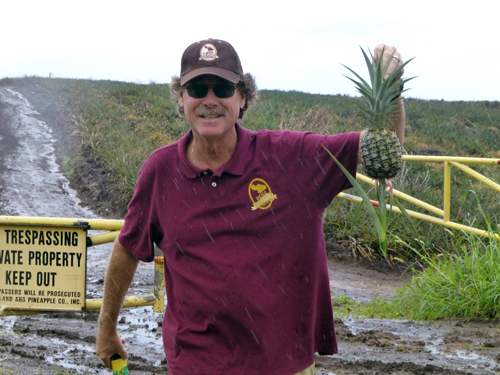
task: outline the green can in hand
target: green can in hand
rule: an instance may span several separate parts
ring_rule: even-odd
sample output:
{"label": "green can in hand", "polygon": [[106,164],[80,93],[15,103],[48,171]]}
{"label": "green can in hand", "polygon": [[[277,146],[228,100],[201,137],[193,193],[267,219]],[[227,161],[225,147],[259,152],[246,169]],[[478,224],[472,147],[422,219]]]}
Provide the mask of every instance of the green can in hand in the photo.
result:
{"label": "green can in hand", "polygon": [[115,353],[110,359],[111,359],[111,363],[113,372],[113,375],[129,375],[128,367],[127,364],[126,360],[122,359],[119,355]]}

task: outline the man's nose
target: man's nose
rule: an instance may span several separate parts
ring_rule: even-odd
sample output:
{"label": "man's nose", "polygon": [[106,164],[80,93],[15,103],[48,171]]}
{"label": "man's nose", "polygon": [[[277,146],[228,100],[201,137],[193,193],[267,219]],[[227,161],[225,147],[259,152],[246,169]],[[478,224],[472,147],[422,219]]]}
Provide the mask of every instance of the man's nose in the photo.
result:
{"label": "man's nose", "polygon": [[209,87],[208,90],[208,91],[204,99],[210,101],[216,101],[218,99],[213,90],[213,87]]}

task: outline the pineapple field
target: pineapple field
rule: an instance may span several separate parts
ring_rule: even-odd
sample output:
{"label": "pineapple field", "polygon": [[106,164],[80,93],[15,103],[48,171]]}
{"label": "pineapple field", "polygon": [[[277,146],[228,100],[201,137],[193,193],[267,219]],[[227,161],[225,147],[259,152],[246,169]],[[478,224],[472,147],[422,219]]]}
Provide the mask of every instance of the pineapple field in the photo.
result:
{"label": "pineapple field", "polygon": [[[12,84],[21,88],[26,87],[28,97],[35,104],[44,103],[39,112],[53,118],[55,135],[62,137],[60,158],[62,167],[74,185],[79,187],[83,201],[105,218],[123,218],[127,204],[132,195],[138,169],[153,150],[176,140],[188,130],[189,126],[177,114],[174,105],[169,101],[169,85],[142,85],[120,82],[39,78],[27,77],[20,79],[3,79],[2,85]],[[411,86],[405,95],[406,122],[403,154],[500,158],[500,113],[499,102],[466,102],[426,101],[411,98]],[[288,91],[259,91],[259,100],[246,114],[241,124],[250,129],[287,129],[332,134],[366,129],[366,123],[359,117],[355,98],[339,95],[318,95]],[[460,223],[473,222],[477,228],[487,228],[490,222],[494,230],[500,222],[500,201],[496,192],[464,174],[455,173],[451,182],[451,217]],[[325,214],[325,236],[328,241],[345,243],[354,239],[371,249],[370,255],[379,254],[377,234],[365,208],[358,204],[336,199]],[[392,181],[394,188],[437,207],[442,207],[443,187],[443,163],[404,162],[400,173]],[[449,232],[438,226],[419,221],[416,234],[400,216],[389,218],[388,247],[394,256],[405,258],[415,254],[405,248],[399,249],[393,235],[412,245],[415,237],[424,242],[428,249],[446,249],[455,245]],[[497,183],[500,179],[498,168],[477,165],[476,170]],[[376,197],[373,189],[366,186],[369,196]],[[93,181],[85,181],[90,172]],[[408,205],[408,209],[422,210]]]}
{"label": "pineapple field", "polygon": [[[469,275],[480,274],[483,280],[474,279],[476,286],[482,283],[492,287],[483,295],[498,293],[498,281],[485,270],[463,269],[475,264],[497,263],[498,244],[490,243],[426,222],[415,221],[413,230],[402,216],[394,215],[388,218],[387,244],[388,254],[397,260],[389,266],[380,248],[379,239],[371,218],[362,204],[336,198],[325,214],[324,223],[332,287],[332,297],[340,346],[340,355],[316,358],[316,374],[494,374],[500,371],[498,352],[500,345],[498,306],[480,305],[482,298],[461,302],[461,306],[473,305],[464,313],[465,308],[449,312],[439,307],[432,309],[427,301],[418,303],[405,286],[415,282],[424,290],[426,274],[435,282],[435,274],[445,274],[448,269]],[[101,218],[122,219],[133,191],[138,169],[153,150],[176,140],[189,129],[169,100],[169,86],[161,84],[142,85],[122,82],[26,77],[0,80],[0,89],[8,88],[23,95],[52,130],[57,162],[82,204]],[[8,318],[0,331],[0,374],[108,374],[92,351],[97,314],[89,312]],[[406,112],[405,141],[402,154],[500,158],[500,102],[448,102],[440,100],[426,101],[412,98],[409,91],[403,94]],[[262,90],[255,106],[247,112],[240,124],[251,129],[285,129],[332,134],[366,129],[366,124],[360,116],[354,98],[342,95],[315,95],[306,93]],[[452,180],[452,216],[456,221],[500,232],[500,195],[464,174],[454,173]],[[124,313],[122,320],[123,334],[130,338],[131,368],[134,374],[168,374],[160,352],[149,352],[136,333],[140,331],[149,345],[155,345],[157,320],[152,312],[139,310]],[[392,182],[395,188],[437,207],[443,206],[443,166],[439,163],[405,162]],[[105,250],[89,271],[89,297],[99,298],[106,259]],[[0,102],[0,127],[3,145],[0,160],[4,162],[21,141],[11,136],[4,128],[8,111]],[[144,294],[152,280],[152,269],[143,264],[132,293]],[[456,299],[458,288],[469,289],[465,284],[454,286],[439,280],[440,290],[448,292],[450,302]],[[495,182],[500,184],[500,170],[489,166],[473,167]],[[10,215],[1,196],[6,186],[4,180],[0,198],[2,215]],[[450,259],[443,269],[435,260]],[[367,193],[374,198],[375,190],[366,184]],[[31,194],[42,194],[44,190],[31,187]],[[411,279],[424,269],[423,279]],[[427,312],[419,317],[412,308]]]}

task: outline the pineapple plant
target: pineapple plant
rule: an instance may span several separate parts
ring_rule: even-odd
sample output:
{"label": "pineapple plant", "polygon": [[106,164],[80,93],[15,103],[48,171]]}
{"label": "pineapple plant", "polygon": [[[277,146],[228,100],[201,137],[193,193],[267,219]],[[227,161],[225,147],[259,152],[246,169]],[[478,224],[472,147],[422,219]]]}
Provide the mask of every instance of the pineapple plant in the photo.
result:
{"label": "pineapple plant", "polygon": [[379,180],[389,179],[395,177],[402,167],[401,155],[402,149],[398,137],[390,128],[392,124],[394,113],[398,105],[396,100],[403,90],[404,83],[413,78],[398,78],[409,61],[399,66],[385,79],[386,74],[394,54],[385,62],[383,58],[384,50],[376,61],[370,51],[370,58],[361,47],[369,73],[370,79],[370,84],[349,67],[343,65],[356,76],[358,80],[348,77],[355,85],[361,97],[355,99],[358,110],[358,115],[362,123],[367,129],[360,142],[361,158],[363,169],[369,177]]}
{"label": "pineapple plant", "polygon": [[[369,71],[370,83],[366,81],[358,74],[351,69],[343,65],[359,79],[347,78],[354,82],[361,97],[355,99],[359,110],[358,114],[364,126],[368,128],[360,142],[362,165],[367,175],[375,180],[375,188],[378,203],[374,204],[369,198],[360,185],[327,149],[326,150],[345,174],[359,193],[374,221],[379,239],[379,246],[388,263],[392,265],[392,257],[388,254],[387,235],[387,211],[391,212],[392,200],[390,206],[386,204],[386,180],[389,184],[392,199],[392,186],[389,179],[396,176],[402,165],[401,157],[402,149],[397,135],[391,130],[394,114],[398,104],[396,100],[403,91],[404,83],[413,78],[400,79],[402,71],[410,60],[399,66],[386,77],[393,54],[388,61],[383,61],[384,49],[379,59],[375,60],[370,52],[370,59],[361,47]],[[395,199],[394,200],[403,214],[410,220],[405,208]]]}

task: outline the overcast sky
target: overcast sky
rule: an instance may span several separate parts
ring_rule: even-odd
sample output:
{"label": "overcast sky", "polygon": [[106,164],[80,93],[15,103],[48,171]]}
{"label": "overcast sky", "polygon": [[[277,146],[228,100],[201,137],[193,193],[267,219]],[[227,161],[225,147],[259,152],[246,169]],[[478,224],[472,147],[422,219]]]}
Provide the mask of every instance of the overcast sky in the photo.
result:
{"label": "overcast sky", "polygon": [[296,90],[311,93],[356,95],[353,84],[342,75],[350,73],[340,64],[345,64],[365,76],[366,70],[360,48],[372,48],[381,43],[397,46],[404,59],[415,58],[407,67],[405,76],[419,76],[407,85],[407,96],[423,99],[466,100],[500,100],[500,50],[497,2],[481,0],[469,1],[454,0],[387,1],[345,0],[252,1],[146,0],[141,1],[89,0],[31,0],[0,0],[0,78],[30,75],[47,76],[51,73],[56,77],[102,79],[146,83],[169,83],[172,75],[179,75],[181,53],[192,42],[211,37],[225,40],[231,43],[239,53],[244,71],[254,74],[260,89]]}

